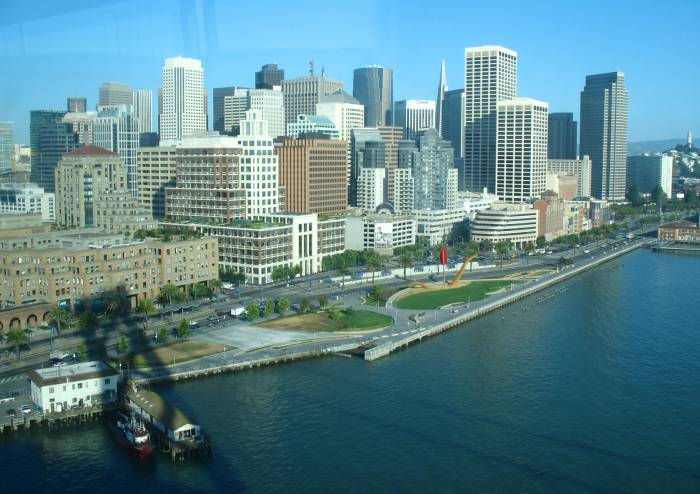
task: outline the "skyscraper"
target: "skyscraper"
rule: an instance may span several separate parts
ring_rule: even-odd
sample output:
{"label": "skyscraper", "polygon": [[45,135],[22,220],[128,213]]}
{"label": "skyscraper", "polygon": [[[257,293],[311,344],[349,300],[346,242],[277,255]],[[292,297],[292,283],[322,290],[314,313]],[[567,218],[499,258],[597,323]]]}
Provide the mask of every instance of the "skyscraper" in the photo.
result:
{"label": "skyscraper", "polygon": [[149,89],[139,89],[132,92],[132,100],[134,111],[134,116],[138,121],[138,130],[139,134],[148,133],[152,132],[152,91]]}
{"label": "skyscraper", "polygon": [[456,159],[462,157],[463,150],[464,128],[463,124],[464,112],[464,89],[457,89],[444,92],[442,107],[442,130],[441,137],[449,141],[453,147]]}
{"label": "skyscraper", "polygon": [[480,192],[486,187],[492,194],[495,190],[496,150],[496,114],[498,102],[513,99],[517,92],[517,52],[500,46],[483,46],[465,49],[465,83],[463,156],[464,162],[464,186],[466,190]]}
{"label": "skyscraper", "polygon": [[364,68],[359,68],[354,70],[353,79],[353,95],[365,108],[365,127],[391,126],[394,122],[392,113],[393,107],[393,70],[389,68],[384,68],[380,66],[371,66]]}
{"label": "skyscraper", "polygon": [[577,122],[573,120],[573,113],[550,113],[548,127],[548,158],[559,160],[575,160],[577,156],[577,139],[578,129]]}
{"label": "skyscraper", "polygon": [[387,183],[387,194],[386,201],[396,203],[395,190],[396,179],[394,175],[398,167],[398,150],[400,141],[403,139],[403,128],[396,126],[380,126],[377,128],[385,146],[385,163]]}
{"label": "skyscraper", "polygon": [[316,105],[316,115],[326,117],[331,120],[340,133],[340,139],[349,143],[352,129],[364,127],[364,108],[362,104],[343,90],[338,90],[331,94],[322,98],[320,102]]}
{"label": "skyscraper", "polygon": [[229,96],[233,96],[237,88],[236,86],[216,88],[213,89],[213,130],[223,134],[229,131],[225,127],[224,121],[225,103],[224,97]]}
{"label": "skyscraper", "polygon": [[316,111],[316,105],[326,96],[343,89],[343,82],[339,80],[330,79],[323,76],[311,76],[281,81],[284,95],[284,103],[285,119],[287,124],[293,123],[297,121],[297,117],[302,114],[309,115],[314,115]]}
{"label": "skyscraper", "polygon": [[436,129],[430,128],[422,132],[413,140],[402,141],[399,148],[399,158],[402,168],[408,168],[412,170],[414,194],[414,201],[413,210],[439,210],[454,209],[457,201],[457,189],[458,173],[454,165],[454,157],[453,150],[449,142],[440,138]]}
{"label": "skyscraper", "polygon": [[224,96],[223,99],[223,133],[234,136],[240,134],[240,121],[244,119],[248,106],[248,93],[251,89],[243,88],[235,88],[232,94]]}
{"label": "skyscraper", "polygon": [[0,171],[8,170],[12,168],[14,159],[14,122],[0,122]]}
{"label": "skyscraper", "polygon": [[438,131],[439,136],[443,136],[443,107],[446,93],[448,89],[446,77],[445,63],[443,59],[441,67],[441,72],[438,87],[438,91],[436,101],[436,107],[435,126]]}
{"label": "skyscraper", "polygon": [[394,117],[396,126],[403,127],[404,131],[404,138],[410,140],[415,139],[417,133],[428,128],[435,128],[435,120],[436,102],[432,100],[426,100],[410,99],[408,100],[402,100],[395,103]]}
{"label": "skyscraper", "polygon": [[93,124],[93,143],[100,148],[116,153],[125,165],[127,176],[127,189],[135,198],[137,194],[138,178],[137,151],[139,144],[139,124],[132,105],[98,106],[98,112]]}
{"label": "skyscraper", "polygon": [[499,200],[511,203],[523,203],[533,198],[538,198],[545,189],[547,165],[547,139],[548,107],[546,103],[527,98],[518,97],[511,100],[499,101],[497,107],[497,132],[495,190]]}
{"label": "skyscraper", "polygon": [[206,97],[204,85],[204,75],[201,61],[182,57],[166,58],[162,70],[162,112],[160,116],[160,132],[162,140],[179,139],[197,132],[206,131],[206,113],[205,105]]}
{"label": "skyscraper", "polygon": [[87,109],[87,101],[85,97],[67,97],[67,111],[70,112],[81,113],[85,113]]}
{"label": "skyscraper", "polygon": [[646,155],[628,156],[627,181],[628,188],[636,184],[641,194],[651,194],[656,186],[660,186],[668,198],[672,197],[672,181],[673,157],[669,155],[665,155],[657,154],[653,155],[646,154]]}
{"label": "skyscraper", "polygon": [[284,79],[284,70],[278,68],[277,64],[266,64],[262,66],[261,70],[255,73],[255,89],[272,89],[276,86],[281,86],[282,82]]}
{"label": "skyscraper", "polygon": [[274,139],[285,134],[284,95],[277,84],[277,89],[251,89],[247,91],[246,110],[255,110],[259,112],[262,119],[267,121],[269,135]]}
{"label": "skyscraper", "polygon": [[599,199],[616,201],[625,199],[626,186],[628,104],[628,95],[622,71],[587,76],[584,89],[581,93],[580,119],[581,123],[580,140],[580,154],[589,156],[592,163],[591,192],[593,196]]}
{"label": "skyscraper", "polygon": [[99,93],[98,106],[121,105],[129,105],[133,103],[132,98],[133,100],[132,92],[128,85],[124,83],[112,82],[104,82],[99,89]]}
{"label": "skyscraper", "polygon": [[386,146],[377,128],[352,129],[351,148],[351,168],[348,197],[350,206],[358,206],[358,182],[363,168],[380,168],[384,169],[386,164]]}
{"label": "skyscraper", "polygon": [[55,192],[54,172],[58,162],[64,153],[74,150],[79,146],[77,134],[73,132],[71,124],[62,122],[66,112],[62,111],[52,111],[39,110],[30,112],[31,177],[31,181],[44,188],[46,192]]}

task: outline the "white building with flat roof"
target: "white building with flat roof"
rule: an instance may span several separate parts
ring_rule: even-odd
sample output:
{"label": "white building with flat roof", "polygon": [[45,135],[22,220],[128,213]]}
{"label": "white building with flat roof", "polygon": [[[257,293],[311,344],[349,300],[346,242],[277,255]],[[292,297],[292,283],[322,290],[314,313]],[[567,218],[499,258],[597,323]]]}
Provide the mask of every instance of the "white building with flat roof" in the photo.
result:
{"label": "white building with flat roof", "polygon": [[354,250],[374,250],[384,255],[391,255],[394,248],[415,244],[416,238],[416,221],[412,216],[406,215],[374,214],[366,215],[352,215],[347,217],[345,223],[346,227],[345,234],[346,244],[344,248]]}
{"label": "white building with flat roof", "polygon": [[182,57],[166,58],[162,70],[162,83],[160,121],[160,136],[162,140],[177,139],[202,131],[206,131],[207,126],[206,119],[207,110],[205,105],[206,93],[204,86],[204,72],[200,60]]}
{"label": "white building with flat roof", "polygon": [[43,188],[33,183],[10,183],[8,184],[0,184],[0,214],[41,214],[42,221],[51,223],[55,222],[55,193],[45,192]]}
{"label": "white building with flat roof", "polygon": [[299,138],[303,134],[319,133],[324,135],[331,139],[340,139],[340,131],[328,117],[316,115],[299,114],[297,118],[296,122],[287,124],[287,136],[295,138]]}
{"label": "white building with flat roof", "polygon": [[530,205],[524,204],[494,203],[490,209],[478,211],[474,220],[470,226],[470,234],[471,240],[476,242],[489,241],[494,244],[500,241],[510,241],[516,249],[523,246],[528,242],[535,242],[537,238],[539,216],[539,212]]}
{"label": "white building with flat roof", "polygon": [[395,102],[395,112],[394,110],[395,125],[404,128],[404,138],[411,140],[416,138],[417,133],[428,128],[435,128],[436,101],[432,100],[409,99]]}
{"label": "white building with flat roof", "polygon": [[60,412],[75,407],[93,406],[115,402],[117,398],[117,388],[119,372],[102,361],[90,361],[77,364],[50,367],[42,369],[31,370],[27,374],[30,380],[31,394],[32,401],[44,412]]}

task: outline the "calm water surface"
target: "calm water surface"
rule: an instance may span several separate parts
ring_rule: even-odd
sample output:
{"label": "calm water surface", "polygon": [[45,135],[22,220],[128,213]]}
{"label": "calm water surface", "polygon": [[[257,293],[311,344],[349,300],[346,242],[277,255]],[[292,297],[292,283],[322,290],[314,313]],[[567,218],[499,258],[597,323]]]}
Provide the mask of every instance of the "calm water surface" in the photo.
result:
{"label": "calm water surface", "polygon": [[52,433],[33,433],[0,442],[0,464],[3,492],[55,491],[60,492],[359,492],[650,492],[700,493],[700,327],[697,316],[700,257],[680,257],[638,251],[568,282],[566,291],[544,304],[534,304],[542,294],[372,364],[357,359],[329,358],[159,387],[159,392],[204,425],[213,438],[215,450],[211,461],[173,464],[164,458],[149,468],[130,460],[100,424]]}

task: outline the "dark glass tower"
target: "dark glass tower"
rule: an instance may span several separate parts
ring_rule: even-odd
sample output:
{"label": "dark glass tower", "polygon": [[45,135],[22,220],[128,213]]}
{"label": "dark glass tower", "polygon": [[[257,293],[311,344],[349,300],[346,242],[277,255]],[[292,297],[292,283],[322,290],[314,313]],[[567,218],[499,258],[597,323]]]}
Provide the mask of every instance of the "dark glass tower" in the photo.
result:
{"label": "dark glass tower", "polygon": [[231,87],[213,88],[213,130],[224,134],[226,130],[224,123],[224,98],[227,96],[233,96],[236,89],[236,86]]}
{"label": "dark glass tower", "polygon": [[63,123],[62,120],[66,112],[60,111],[49,111],[39,110],[30,112],[31,177],[31,181],[44,188],[46,192],[55,192],[55,185],[54,172],[58,162],[64,153],[74,150],[79,147],[78,134],[72,131],[72,125]]}
{"label": "dark glass tower", "polygon": [[574,160],[577,156],[577,131],[578,129],[577,122],[573,120],[573,113],[550,113],[548,119],[548,159],[559,159]]}
{"label": "dark glass tower", "polygon": [[281,84],[284,79],[284,70],[278,68],[277,64],[266,64],[262,66],[261,70],[255,73],[255,89],[271,89],[275,86],[281,86]]}
{"label": "dark glass tower", "polygon": [[365,127],[373,127],[393,125],[393,117],[392,113],[393,103],[393,69],[385,68],[378,66],[372,66],[370,67],[354,69],[353,86],[353,96],[363,104],[365,108]]}
{"label": "dark glass tower", "polygon": [[[360,175],[361,168],[386,168],[386,146],[378,129],[374,128],[352,129],[351,146],[351,165],[348,198],[350,206],[357,206],[357,198],[358,194],[357,185],[358,179]],[[385,183],[385,197],[387,196]]]}

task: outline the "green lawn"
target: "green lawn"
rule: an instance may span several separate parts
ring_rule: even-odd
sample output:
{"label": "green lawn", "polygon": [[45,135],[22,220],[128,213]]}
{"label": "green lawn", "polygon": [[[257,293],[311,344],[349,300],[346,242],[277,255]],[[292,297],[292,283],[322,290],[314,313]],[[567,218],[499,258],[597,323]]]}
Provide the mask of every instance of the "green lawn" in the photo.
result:
{"label": "green lawn", "polygon": [[355,310],[348,314],[343,311],[339,311],[340,318],[336,319],[330,318],[330,312],[322,311],[285,317],[271,320],[257,324],[262,327],[277,329],[333,332],[338,331],[359,331],[376,329],[388,326],[393,323],[393,319],[385,315],[366,310]]}
{"label": "green lawn", "polygon": [[510,287],[511,284],[518,284],[518,281],[501,280],[485,280],[481,281],[474,281],[467,285],[453,289],[437,290],[432,290],[407,296],[400,299],[396,302],[397,307],[403,309],[433,309],[450,304],[469,301],[473,302],[481,300],[485,298],[491,293],[505,287]]}

